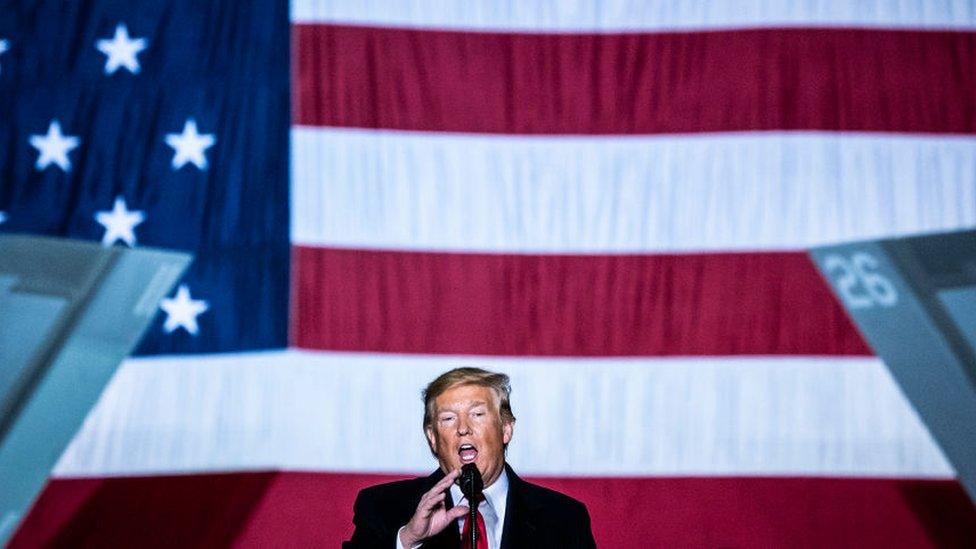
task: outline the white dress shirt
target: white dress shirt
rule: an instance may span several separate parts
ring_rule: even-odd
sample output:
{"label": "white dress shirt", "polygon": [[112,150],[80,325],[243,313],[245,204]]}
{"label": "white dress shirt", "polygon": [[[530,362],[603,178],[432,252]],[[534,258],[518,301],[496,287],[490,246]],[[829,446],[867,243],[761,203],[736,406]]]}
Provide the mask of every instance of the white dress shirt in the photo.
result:
{"label": "white dress shirt", "polygon": [[[478,510],[482,515],[486,527],[489,549],[500,549],[501,536],[503,531],[509,484],[507,472],[503,469],[498,479],[490,486],[484,489],[483,493],[485,500],[478,505]],[[451,496],[455,506],[466,505],[467,501],[457,484],[452,484],[450,488]],[[457,522],[456,532],[459,538],[469,515],[465,514]],[[397,548],[405,549],[401,543],[399,535],[403,528],[397,532]],[[416,544],[411,549],[418,547],[422,544]]]}

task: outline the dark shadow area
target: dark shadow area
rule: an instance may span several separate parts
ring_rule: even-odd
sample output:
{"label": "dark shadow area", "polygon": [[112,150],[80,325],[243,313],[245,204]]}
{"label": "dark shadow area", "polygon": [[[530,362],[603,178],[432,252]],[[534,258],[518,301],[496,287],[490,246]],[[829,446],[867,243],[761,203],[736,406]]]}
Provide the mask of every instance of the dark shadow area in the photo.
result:
{"label": "dark shadow area", "polygon": [[[96,488],[88,486],[81,502],[67,494],[45,493],[11,543],[11,547],[210,547],[231,545],[248,522],[251,515],[274,480],[276,472],[253,473],[110,478],[99,480]],[[52,539],[46,539],[45,525],[31,522],[38,513],[51,517],[61,514],[63,522]],[[74,510],[55,509],[64,504],[76,506]]]}
{"label": "dark shadow area", "polygon": [[931,481],[927,482],[909,481],[900,481],[897,489],[907,506],[916,517],[935,547],[946,548],[976,548],[976,507],[958,482],[954,481]]}

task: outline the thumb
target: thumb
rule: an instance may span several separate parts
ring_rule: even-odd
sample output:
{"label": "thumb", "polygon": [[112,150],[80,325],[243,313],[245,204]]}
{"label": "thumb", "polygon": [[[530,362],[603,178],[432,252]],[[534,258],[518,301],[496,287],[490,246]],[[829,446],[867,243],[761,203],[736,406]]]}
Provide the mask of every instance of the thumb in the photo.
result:
{"label": "thumb", "polygon": [[465,515],[469,512],[469,506],[464,505],[454,507],[447,512],[447,519],[452,520],[456,519]]}

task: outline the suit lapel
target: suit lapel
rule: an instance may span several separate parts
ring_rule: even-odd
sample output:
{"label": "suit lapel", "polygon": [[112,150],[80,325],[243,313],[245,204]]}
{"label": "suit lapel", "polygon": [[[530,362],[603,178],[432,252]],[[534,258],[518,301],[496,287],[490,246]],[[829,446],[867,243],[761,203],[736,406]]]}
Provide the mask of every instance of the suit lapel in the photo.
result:
{"label": "suit lapel", "polygon": [[536,508],[534,503],[525,497],[524,483],[506,462],[505,466],[509,481],[509,487],[501,542],[500,547],[504,549],[511,547],[520,547],[532,540],[538,539],[536,521]]}

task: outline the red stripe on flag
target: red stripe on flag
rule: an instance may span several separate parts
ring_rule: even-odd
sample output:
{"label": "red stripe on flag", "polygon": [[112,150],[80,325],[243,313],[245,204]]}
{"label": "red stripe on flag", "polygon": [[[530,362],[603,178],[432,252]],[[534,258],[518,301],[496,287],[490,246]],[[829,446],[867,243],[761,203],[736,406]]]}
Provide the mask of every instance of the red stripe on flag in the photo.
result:
{"label": "red stripe on flag", "polygon": [[515,134],[643,134],[769,130],[829,130],[976,134],[976,33],[853,29],[765,29],[695,32],[607,34],[542,34],[465,32],[343,26],[323,24],[293,25],[294,119],[300,125]]}
{"label": "red stripe on flag", "polygon": [[[971,547],[976,545],[976,510],[957,482],[896,479],[779,478],[569,478],[536,480],[583,501],[588,507],[597,544],[601,547]],[[242,473],[205,475],[52,480],[13,539],[11,547],[173,547],[198,546],[291,547],[335,546],[352,534],[352,504],[359,489],[402,476],[331,473]]]}
{"label": "red stripe on flag", "polygon": [[293,250],[292,337],[296,346],[314,349],[408,353],[571,356],[728,355],[870,355],[870,351],[805,254],[797,252],[773,253],[579,256],[571,255],[525,255],[371,251],[297,246]]}

